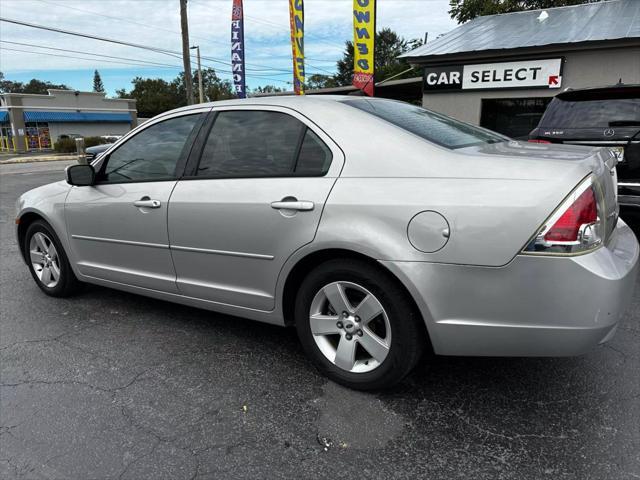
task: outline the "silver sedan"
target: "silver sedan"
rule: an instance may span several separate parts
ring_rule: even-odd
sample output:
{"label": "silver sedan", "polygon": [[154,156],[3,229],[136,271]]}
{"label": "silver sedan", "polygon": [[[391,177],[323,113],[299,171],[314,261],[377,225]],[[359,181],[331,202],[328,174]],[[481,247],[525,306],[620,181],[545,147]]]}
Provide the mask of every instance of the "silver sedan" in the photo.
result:
{"label": "silver sedan", "polygon": [[581,354],[610,339],[632,294],[640,249],[633,233],[617,214],[615,156],[607,149],[516,142],[502,136],[405,103],[358,97],[280,97],[220,102],[177,109],[158,116],[116,142],[92,164],[68,167],[65,180],[26,192],[18,201],[17,233],[23,257],[40,289],[53,297],[70,295],[86,282],[279,325],[295,327],[305,351],[320,370],[335,381],[359,389],[383,388],[398,382],[416,365],[425,349],[442,355],[557,356]]}

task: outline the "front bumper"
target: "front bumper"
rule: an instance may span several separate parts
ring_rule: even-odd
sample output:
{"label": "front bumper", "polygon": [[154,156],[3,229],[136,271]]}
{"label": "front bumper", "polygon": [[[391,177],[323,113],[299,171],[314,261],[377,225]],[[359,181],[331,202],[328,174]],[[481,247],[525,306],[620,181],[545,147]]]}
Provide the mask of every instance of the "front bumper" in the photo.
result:
{"label": "front bumper", "polygon": [[585,255],[570,257],[554,257],[519,255],[502,268],[416,262],[381,262],[403,281],[416,301],[426,323],[435,353],[447,355],[498,356],[570,356],[585,353],[599,343],[607,341],[613,336],[618,322],[631,300],[638,269],[639,246],[634,232],[620,219],[607,245]]}

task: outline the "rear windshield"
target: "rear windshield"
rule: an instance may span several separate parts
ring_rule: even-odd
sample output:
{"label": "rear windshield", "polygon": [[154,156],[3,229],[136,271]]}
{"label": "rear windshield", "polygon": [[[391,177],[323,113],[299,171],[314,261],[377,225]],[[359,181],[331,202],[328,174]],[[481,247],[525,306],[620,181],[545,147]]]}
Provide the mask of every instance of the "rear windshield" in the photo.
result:
{"label": "rear windshield", "polygon": [[570,100],[555,98],[550,104],[540,123],[540,127],[559,128],[602,128],[620,126],[640,126],[640,98],[593,99],[583,100]]}
{"label": "rear windshield", "polygon": [[494,132],[467,124],[417,106],[399,101],[356,99],[342,101],[343,103],[367,112],[438,145],[451,149],[461,148],[475,145],[508,141],[509,138]]}

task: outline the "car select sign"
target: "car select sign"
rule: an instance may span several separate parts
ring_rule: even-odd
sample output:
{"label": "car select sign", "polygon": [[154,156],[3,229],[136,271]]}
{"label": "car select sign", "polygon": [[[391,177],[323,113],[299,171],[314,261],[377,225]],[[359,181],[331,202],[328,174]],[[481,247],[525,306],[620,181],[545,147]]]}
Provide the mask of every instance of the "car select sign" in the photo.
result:
{"label": "car select sign", "polygon": [[441,90],[470,90],[516,88],[561,88],[561,78],[562,58],[557,59],[550,59],[484,64],[437,67],[427,67],[424,71],[424,91]]}

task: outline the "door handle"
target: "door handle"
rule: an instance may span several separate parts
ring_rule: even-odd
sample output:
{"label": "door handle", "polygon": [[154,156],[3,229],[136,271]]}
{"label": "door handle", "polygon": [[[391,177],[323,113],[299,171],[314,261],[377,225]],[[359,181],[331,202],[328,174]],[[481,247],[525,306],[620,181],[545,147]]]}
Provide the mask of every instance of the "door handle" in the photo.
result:
{"label": "door handle", "polygon": [[294,200],[290,201],[276,201],[271,203],[271,208],[279,210],[287,210],[306,211],[310,211],[314,209],[314,203],[311,201],[301,201]]}
{"label": "door handle", "polygon": [[139,200],[134,202],[134,206],[141,208],[160,208],[161,204],[162,203],[158,200],[152,200],[148,198],[150,197],[143,197],[143,198]]}

